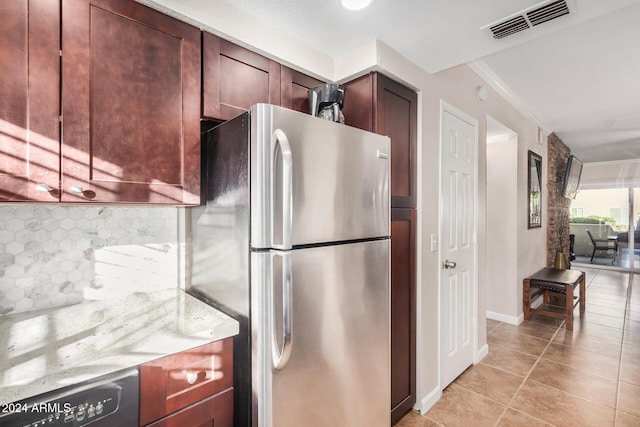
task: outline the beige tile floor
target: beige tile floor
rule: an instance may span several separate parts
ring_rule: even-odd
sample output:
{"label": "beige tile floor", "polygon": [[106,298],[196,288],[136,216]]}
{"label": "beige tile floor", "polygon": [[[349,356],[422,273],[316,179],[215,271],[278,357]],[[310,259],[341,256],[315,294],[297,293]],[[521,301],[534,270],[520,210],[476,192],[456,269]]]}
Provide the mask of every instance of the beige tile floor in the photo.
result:
{"label": "beige tile floor", "polygon": [[491,320],[487,320],[487,338],[490,352],[480,363],[469,368],[443,391],[441,399],[423,416],[412,412],[403,418],[395,427],[454,426],[587,426],[607,427],[640,426],[640,276],[613,271],[574,267],[587,273],[587,305],[585,313],[576,316],[573,332],[565,330],[563,321],[537,316],[516,326]]}

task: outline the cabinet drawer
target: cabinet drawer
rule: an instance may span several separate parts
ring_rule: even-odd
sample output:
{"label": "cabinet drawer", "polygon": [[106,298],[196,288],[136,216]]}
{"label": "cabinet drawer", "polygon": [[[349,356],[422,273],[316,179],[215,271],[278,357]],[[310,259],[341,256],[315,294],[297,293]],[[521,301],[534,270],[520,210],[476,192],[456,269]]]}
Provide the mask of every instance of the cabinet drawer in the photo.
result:
{"label": "cabinet drawer", "polygon": [[177,411],[228,388],[233,385],[233,338],[222,340],[150,362],[140,366],[140,424],[144,425]]}
{"label": "cabinet drawer", "polygon": [[233,389],[229,389],[219,394],[208,398],[155,422],[146,427],[183,427],[187,426],[208,427],[233,427]]}

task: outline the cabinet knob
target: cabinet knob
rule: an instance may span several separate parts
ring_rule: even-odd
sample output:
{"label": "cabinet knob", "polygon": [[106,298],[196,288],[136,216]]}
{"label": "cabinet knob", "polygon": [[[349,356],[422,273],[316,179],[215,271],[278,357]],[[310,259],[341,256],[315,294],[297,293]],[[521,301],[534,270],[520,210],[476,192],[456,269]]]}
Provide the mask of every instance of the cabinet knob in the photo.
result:
{"label": "cabinet knob", "polygon": [[48,193],[52,190],[51,189],[48,185],[44,184],[38,184],[35,186],[35,190],[38,192],[43,193]]}
{"label": "cabinet knob", "polygon": [[195,384],[197,381],[206,378],[206,373],[205,371],[202,371],[198,372],[193,372],[187,373],[187,382],[191,385]]}
{"label": "cabinet knob", "polygon": [[83,195],[84,190],[83,189],[82,187],[77,185],[74,185],[70,187],[70,192],[77,195]]}
{"label": "cabinet knob", "polygon": [[187,381],[189,384],[193,384],[197,381],[198,377],[199,376],[195,373],[188,373],[187,376]]}
{"label": "cabinet knob", "polygon": [[69,192],[77,196],[83,197],[83,198],[88,200],[92,200],[96,197],[96,193],[94,191],[90,190],[84,190],[82,186],[78,185],[73,185],[69,187]]}

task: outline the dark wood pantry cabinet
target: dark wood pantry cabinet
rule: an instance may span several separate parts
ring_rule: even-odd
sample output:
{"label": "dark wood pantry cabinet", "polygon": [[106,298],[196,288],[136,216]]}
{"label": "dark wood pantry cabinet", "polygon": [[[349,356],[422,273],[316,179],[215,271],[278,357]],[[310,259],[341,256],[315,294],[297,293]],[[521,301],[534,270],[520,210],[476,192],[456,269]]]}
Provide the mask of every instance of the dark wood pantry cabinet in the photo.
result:
{"label": "dark wood pantry cabinet", "polygon": [[62,109],[63,125],[62,136],[61,181],[62,201],[127,202],[199,204],[200,94],[200,31],[194,27],[131,0],[65,0],[62,9]]}
{"label": "dark wood pantry cabinet", "polygon": [[416,208],[416,172],[417,128],[417,94],[412,90],[377,72],[373,72],[344,84],[346,88],[345,102],[343,110],[346,124],[391,137],[391,207]]}
{"label": "dark wood pantry cabinet", "polygon": [[211,427],[233,427],[233,338],[228,338],[149,362],[139,367],[140,379],[140,426],[159,427],[182,427],[186,426]]}
{"label": "dark wood pantry cabinet", "polygon": [[59,143],[60,63],[60,3],[54,0],[12,0],[0,2],[0,201],[24,201],[29,200],[45,202],[58,201],[60,147]]}
{"label": "dark wood pantry cabinet", "polygon": [[391,210],[391,299],[392,303],[391,316],[391,373],[392,379],[391,386],[391,399],[392,423],[396,423],[408,412],[412,409],[416,401],[416,281],[415,273],[416,267],[416,209],[396,208]]}
{"label": "dark wood pantry cabinet", "polygon": [[345,105],[343,109],[346,124],[391,137],[391,327],[391,411],[392,423],[396,423],[412,408],[416,401],[416,228],[416,160],[417,138],[417,94],[412,90],[377,72],[373,72],[346,83]]}

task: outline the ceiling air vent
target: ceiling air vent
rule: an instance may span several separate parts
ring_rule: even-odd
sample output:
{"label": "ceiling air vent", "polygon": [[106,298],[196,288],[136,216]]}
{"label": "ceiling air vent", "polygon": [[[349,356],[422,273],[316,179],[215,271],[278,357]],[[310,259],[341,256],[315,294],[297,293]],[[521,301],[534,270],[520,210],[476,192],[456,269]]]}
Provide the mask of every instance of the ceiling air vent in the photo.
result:
{"label": "ceiling air vent", "polygon": [[513,34],[530,28],[529,24],[527,22],[523,16],[520,15],[492,26],[490,28],[494,38],[499,39],[506,37]]}
{"label": "ceiling air vent", "polygon": [[575,8],[571,0],[557,0],[553,1],[548,1],[536,5],[481,28],[481,31],[485,32],[495,39],[500,39],[533,27],[538,25],[571,13],[575,13]]}
{"label": "ceiling air vent", "polygon": [[535,26],[548,21],[570,13],[569,8],[565,0],[559,0],[548,4],[526,13],[528,19],[532,26]]}

